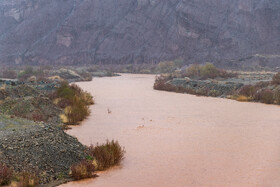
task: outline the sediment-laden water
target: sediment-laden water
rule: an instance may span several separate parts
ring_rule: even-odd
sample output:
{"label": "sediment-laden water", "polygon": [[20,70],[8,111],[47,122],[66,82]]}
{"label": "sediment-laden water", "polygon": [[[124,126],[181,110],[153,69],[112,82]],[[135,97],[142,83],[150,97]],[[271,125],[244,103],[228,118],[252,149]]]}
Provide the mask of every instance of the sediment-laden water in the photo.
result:
{"label": "sediment-laden water", "polygon": [[[77,83],[84,89],[90,92],[95,96],[96,104],[91,107],[92,113],[90,117],[79,126],[74,127],[68,133],[75,136],[84,144],[88,144],[114,139],[118,140],[126,149],[125,159],[120,166],[105,172],[99,173],[100,177],[83,181],[69,183],[62,186],[130,186],[145,186],[206,186],[221,187],[228,186],[271,187],[280,185],[280,107],[276,106],[254,103],[243,103],[225,99],[201,97],[191,95],[165,92],[153,90],[154,75],[124,75],[120,77],[104,78],[96,78],[89,82]],[[113,112],[108,114],[108,109]]]}

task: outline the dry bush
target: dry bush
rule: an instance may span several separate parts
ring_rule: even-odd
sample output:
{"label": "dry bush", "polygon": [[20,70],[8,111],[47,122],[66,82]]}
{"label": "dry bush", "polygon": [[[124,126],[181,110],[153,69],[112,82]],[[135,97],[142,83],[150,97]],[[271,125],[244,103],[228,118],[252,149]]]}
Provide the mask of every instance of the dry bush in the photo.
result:
{"label": "dry bush", "polygon": [[88,105],[94,104],[94,102],[93,98],[90,93],[87,92],[82,90],[81,88],[74,84],[70,86],[69,86],[67,82],[65,82],[61,84],[61,85],[56,91],[56,92],[49,96],[54,100],[54,101],[60,108],[64,108],[64,112],[67,119],[67,123],[66,124],[70,125],[74,125],[86,118],[90,113],[89,107]]}
{"label": "dry bush", "polygon": [[95,168],[92,162],[93,161],[87,160],[82,160],[80,163],[76,164],[74,164],[71,168],[71,175],[73,179],[77,180],[86,179],[84,178],[89,178],[93,177],[93,173],[95,170]]}
{"label": "dry bush", "polygon": [[67,116],[68,122],[67,124],[70,125],[74,125],[86,118],[90,113],[89,107],[81,100],[77,97],[74,97],[71,102],[72,102],[72,105],[65,108],[65,115]]}
{"label": "dry bush", "polygon": [[162,77],[157,77],[156,79],[153,87],[155,87],[153,88],[157,90],[172,91],[176,91],[173,89],[176,89],[175,86],[172,85],[167,83],[167,80]]}
{"label": "dry bush", "polygon": [[280,105],[280,89],[276,89],[274,92],[274,99],[276,104]]}
{"label": "dry bush", "polygon": [[256,96],[257,100],[261,101],[263,103],[269,104],[273,104],[274,102],[274,94],[272,90],[268,89],[264,89],[264,90],[259,91]]}
{"label": "dry bush", "polygon": [[204,79],[208,78],[212,78],[219,77],[220,75],[221,70],[217,69],[213,64],[209,63],[208,63],[203,66],[201,66],[201,77]]}
{"label": "dry bush", "polygon": [[274,75],[272,80],[272,84],[279,85],[280,85],[280,72],[278,73],[275,75]]}
{"label": "dry bush", "polygon": [[186,69],[186,76],[193,78],[198,77],[200,77],[201,71],[201,66],[196,64],[192,65]]}
{"label": "dry bush", "polygon": [[245,96],[248,97],[254,97],[256,94],[257,90],[255,86],[250,85],[246,85],[242,87],[241,87],[239,91],[239,95]]}
{"label": "dry bush", "polygon": [[94,104],[93,96],[88,92],[83,90],[78,86],[76,84],[72,84],[70,87],[81,100],[87,104],[85,105],[90,105]]}
{"label": "dry bush", "polygon": [[81,99],[88,105],[93,105],[94,104],[94,100],[93,97],[89,92],[83,91],[81,95]]}
{"label": "dry bush", "polygon": [[163,61],[165,62],[160,62],[157,66],[156,68],[157,72],[162,73],[169,73],[173,72],[176,68],[177,67],[175,63],[172,61]]}
{"label": "dry bush", "polygon": [[174,86],[166,82],[168,82],[171,78],[172,80],[172,77],[166,76],[157,76],[153,87],[155,88],[153,89],[160,90],[169,91],[173,91],[177,92],[178,91],[183,89],[181,88],[176,87],[178,86]]}
{"label": "dry bush", "polygon": [[223,78],[227,78],[236,76],[236,74],[227,72],[227,71],[220,69],[219,69],[212,64],[210,63],[208,63],[204,65],[195,65],[197,64],[192,65],[188,68],[186,70],[186,74],[184,75],[192,78],[201,79],[205,79],[209,78],[213,79],[219,77]]}
{"label": "dry bush", "polygon": [[19,177],[19,184],[18,182],[17,186],[22,187],[35,187],[39,185],[39,179],[36,175],[36,174],[33,173],[28,171],[21,171],[23,172],[19,173],[18,179]]}
{"label": "dry bush", "polygon": [[72,102],[70,100],[63,98],[62,98],[57,102],[57,106],[64,109],[65,108],[68,106],[72,105]]}
{"label": "dry bush", "polygon": [[0,185],[8,185],[10,183],[13,176],[13,170],[6,166],[5,164],[1,163],[0,164]]}
{"label": "dry bush", "polygon": [[238,96],[236,100],[242,102],[248,102],[249,100],[249,98],[247,96],[241,95],[239,96]]}
{"label": "dry bush", "polygon": [[87,81],[91,81],[92,79],[92,74],[88,72],[84,71],[80,72],[79,71],[79,75],[85,79]]}
{"label": "dry bush", "polygon": [[106,140],[108,141],[104,144],[100,145],[97,144],[96,146],[91,145],[89,148],[89,154],[97,163],[97,170],[104,170],[115,165],[118,165],[124,158],[125,150],[119,145],[118,141],[113,141],[115,140],[110,141]]}

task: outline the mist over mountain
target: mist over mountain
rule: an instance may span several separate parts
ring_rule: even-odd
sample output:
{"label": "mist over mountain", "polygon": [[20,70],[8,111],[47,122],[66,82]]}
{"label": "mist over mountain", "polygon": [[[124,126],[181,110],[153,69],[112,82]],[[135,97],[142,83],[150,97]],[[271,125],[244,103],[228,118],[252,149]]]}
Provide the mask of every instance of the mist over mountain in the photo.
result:
{"label": "mist over mountain", "polygon": [[280,0],[275,0],[0,0],[0,64],[113,64],[136,63],[154,63],[165,60],[183,59],[188,63],[195,63],[212,62],[221,66],[232,67],[242,64],[252,64],[257,63],[258,65],[276,67],[280,62]]}

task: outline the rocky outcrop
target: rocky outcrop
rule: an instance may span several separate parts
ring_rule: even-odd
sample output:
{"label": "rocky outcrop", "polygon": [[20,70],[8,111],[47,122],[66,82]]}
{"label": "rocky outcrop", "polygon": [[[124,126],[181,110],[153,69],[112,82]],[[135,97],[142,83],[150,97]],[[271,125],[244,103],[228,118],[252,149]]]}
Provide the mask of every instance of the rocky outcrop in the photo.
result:
{"label": "rocky outcrop", "polygon": [[[211,61],[221,66],[234,67],[240,67],[249,60],[249,64],[256,65],[249,58],[257,54],[279,55],[280,47],[279,41],[280,31],[280,1],[276,0],[162,0],[94,0],[90,1],[84,0],[45,0],[41,1],[35,0],[25,0],[21,1],[11,0],[2,0],[0,4],[0,63],[10,63],[21,64],[25,63],[42,64],[77,64],[100,63],[152,63],[164,60],[172,60],[178,58],[184,58],[186,62],[191,63]],[[275,62],[270,63],[271,58],[265,58],[266,64],[260,61],[256,64],[275,67]]]}

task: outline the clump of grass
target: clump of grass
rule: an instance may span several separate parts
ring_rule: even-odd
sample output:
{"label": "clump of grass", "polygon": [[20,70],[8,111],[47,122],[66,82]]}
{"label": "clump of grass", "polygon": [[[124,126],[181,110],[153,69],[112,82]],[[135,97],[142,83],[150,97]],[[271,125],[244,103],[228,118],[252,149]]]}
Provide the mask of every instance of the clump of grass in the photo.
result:
{"label": "clump of grass", "polygon": [[8,185],[10,183],[13,176],[13,170],[11,169],[6,165],[2,163],[0,163],[0,185]]}
{"label": "clump of grass", "polygon": [[242,102],[248,102],[249,100],[249,98],[247,96],[241,95],[239,96],[238,96],[236,100]]}
{"label": "clump of grass", "polygon": [[97,168],[96,169],[101,171],[113,166],[116,165],[120,164],[120,163],[124,158],[125,151],[124,148],[119,145],[118,141],[113,141],[115,140],[110,141],[106,140],[108,141],[106,143],[101,145],[97,144],[96,146],[91,145],[89,148],[89,156],[93,158],[93,161],[96,161]]}
{"label": "clump of grass", "polygon": [[74,180],[79,180],[88,178],[92,178],[95,170],[94,164],[89,160],[83,160],[79,163],[75,164],[71,167],[71,175]]}
{"label": "clump of grass", "polygon": [[22,172],[18,174],[18,178],[19,182],[18,181],[17,186],[24,187],[35,187],[39,185],[39,179],[36,175],[36,174],[33,173],[28,171],[22,171]]}

